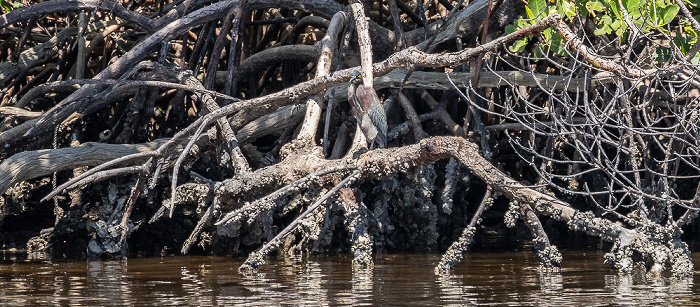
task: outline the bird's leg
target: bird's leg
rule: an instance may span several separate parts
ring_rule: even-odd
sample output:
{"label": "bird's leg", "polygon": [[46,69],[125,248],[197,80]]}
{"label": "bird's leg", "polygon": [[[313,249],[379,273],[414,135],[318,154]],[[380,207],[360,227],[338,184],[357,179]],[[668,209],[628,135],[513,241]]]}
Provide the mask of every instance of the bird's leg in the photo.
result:
{"label": "bird's leg", "polygon": [[355,164],[358,165],[365,163],[363,161],[368,155],[371,151],[368,151],[360,155],[360,157],[358,159],[358,163]]}
{"label": "bird's leg", "polygon": [[376,140],[372,140],[374,141],[371,141],[368,149],[367,150],[367,151],[360,155],[359,159],[358,157],[358,162],[361,163],[362,163],[362,160],[373,150]]}

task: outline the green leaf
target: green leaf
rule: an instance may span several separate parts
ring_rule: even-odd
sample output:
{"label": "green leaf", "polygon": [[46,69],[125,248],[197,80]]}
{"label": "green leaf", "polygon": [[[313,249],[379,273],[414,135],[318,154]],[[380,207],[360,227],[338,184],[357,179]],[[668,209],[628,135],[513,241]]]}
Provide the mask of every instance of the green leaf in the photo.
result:
{"label": "green leaf", "polygon": [[602,26],[602,27],[595,30],[594,31],[594,35],[598,36],[612,33],[612,30],[608,24]]}
{"label": "green leaf", "polygon": [[623,18],[618,2],[613,0],[609,2],[611,10],[617,19],[621,19]]}
{"label": "green leaf", "polygon": [[696,10],[700,9],[700,0],[684,0],[683,3],[688,5],[690,10]]}
{"label": "green leaf", "polygon": [[601,22],[606,25],[611,25],[613,23],[613,19],[608,15],[603,15],[601,18]]}
{"label": "green leaf", "polygon": [[0,7],[5,8],[3,9],[7,12],[17,9],[18,9],[23,7],[23,3],[22,5],[21,1],[14,1],[11,3],[5,0],[0,0]]}
{"label": "green leaf", "polygon": [[507,25],[505,28],[505,33],[508,34],[512,33],[518,30],[520,28],[514,25]]}
{"label": "green leaf", "polygon": [[595,0],[594,1],[590,1],[585,4],[587,10],[590,11],[604,11],[606,7],[601,1]]}
{"label": "green leaf", "polygon": [[533,49],[534,57],[538,58],[542,58],[544,57],[544,53],[541,45],[537,45],[534,49],[534,51]]}
{"label": "green leaf", "polygon": [[[534,15],[532,11],[529,7],[526,6],[525,9],[527,18],[530,19],[534,19]],[[536,21],[534,20],[530,21],[533,23]]]}
{"label": "green leaf", "polygon": [[617,31],[619,29],[623,27],[626,27],[626,24],[619,19],[617,19],[611,23],[610,26],[613,30]]}
{"label": "green leaf", "polygon": [[555,32],[552,36],[551,49],[556,53],[562,56],[568,56],[569,54],[566,49],[565,46],[565,42],[563,42],[563,39],[560,34],[559,34]]}
{"label": "green leaf", "polygon": [[656,49],[656,60],[661,63],[669,61],[671,57],[671,52],[670,48],[664,47],[660,47]]}
{"label": "green leaf", "polygon": [[521,39],[514,42],[513,43],[510,47],[509,49],[513,52],[520,53],[518,52],[523,52],[525,48],[529,42],[529,38],[526,37],[526,38]]}
{"label": "green leaf", "polygon": [[521,29],[527,27],[532,24],[529,22],[521,19],[517,21],[516,24],[520,30]]}
{"label": "green leaf", "polygon": [[698,65],[700,64],[700,53],[696,54],[693,58],[693,59],[690,60],[691,64]]}
{"label": "green leaf", "polygon": [[557,1],[557,5],[561,8],[558,8],[558,13],[563,16],[567,19],[571,19],[573,17],[577,15],[575,3],[574,3],[570,1],[560,0],[561,1]]}
{"label": "green leaf", "polygon": [[585,4],[587,3],[583,0],[575,0],[576,9],[581,15],[582,16],[586,16],[590,15],[590,13]]}
{"label": "green leaf", "polygon": [[626,29],[626,24],[625,26],[620,28],[616,30],[615,31],[615,35],[619,37],[621,43],[622,42],[624,41],[624,37],[623,35]]}
{"label": "green leaf", "polygon": [[641,8],[646,6],[646,0],[622,0],[622,3],[628,13],[628,16],[633,20],[637,20],[641,18],[642,17],[642,13]]}
{"label": "green leaf", "polygon": [[533,17],[527,16],[530,18],[535,18],[538,20],[543,18],[545,14],[544,13],[547,6],[546,5],[546,0],[528,0],[528,2],[526,8],[526,12],[529,8],[531,15],[532,13]]}
{"label": "green leaf", "polygon": [[679,31],[681,30],[677,30],[673,39],[673,43],[680,49],[683,54],[683,55],[687,54],[690,48],[689,40],[685,37],[683,37],[681,32]]}
{"label": "green leaf", "polygon": [[545,29],[542,33],[543,36],[546,44],[550,44],[551,43],[552,35],[552,28]]}
{"label": "green leaf", "polygon": [[659,25],[665,25],[672,21],[675,17],[679,11],[681,9],[676,5],[671,5],[666,7],[658,9],[660,16],[660,21]]}
{"label": "green leaf", "polygon": [[12,5],[6,1],[2,0],[0,0],[0,6],[7,12],[11,11],[12,9]]}

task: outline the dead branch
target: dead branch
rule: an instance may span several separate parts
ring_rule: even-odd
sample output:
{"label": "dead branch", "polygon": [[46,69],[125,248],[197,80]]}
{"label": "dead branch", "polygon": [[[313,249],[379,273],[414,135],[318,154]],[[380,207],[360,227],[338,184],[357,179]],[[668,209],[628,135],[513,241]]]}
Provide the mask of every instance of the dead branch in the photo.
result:
{"label": "dead branch", "polygon": [[[15,183],[49,175],[55,172],[86,166],[95,166],[126,156],[138,153],[153,151],[166,142],[165,138],[144,144],[109,144],[89,142],[77,147],[70,147],[55,149],[46,149],[34,151],[26,151],[5,159],[0,165],[0,190],[5,191]],[[144,162],[147,158],[143,157],[140,163]],[[38,164],[37,161],[46,161]]]}
{"label": "dead branch", "polygon": [[464,228],[461,236],[455,241],[452,244],[444,254],[439,264],[435,267],[434,271],[436,275],[447,274],[453,270],[456,265],[461,261],[463,255],[468,249],[473,241],[474,234],[477,230],[476,227],[480,222],[483,213],[493,204],[492,191],[491,187],[487,185],[487,190],[475,214],[472,218],[468,226]]}
{"label": "dead branch", "polygon": [[143,28],[149,32],[154,32],[155,26],[153,20],[123,7],[114,1],[106,0],[54,0],[50,1],[46,1],[32,5],[20,10],[14,10],[4,15],[0,16],[0,28],[4,28],[12,24],[35,17],[51,13],[70,11],[77,11],[87,9],[96,9],[100,11],[112,13],[121,18],[134,23]]}

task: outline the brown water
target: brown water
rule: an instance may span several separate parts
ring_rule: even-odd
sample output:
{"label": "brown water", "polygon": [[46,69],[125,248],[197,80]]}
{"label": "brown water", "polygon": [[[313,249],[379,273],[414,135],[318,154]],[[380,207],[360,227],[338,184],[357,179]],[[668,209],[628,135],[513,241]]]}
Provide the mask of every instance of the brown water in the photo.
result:
{"label": "brown water", "polygon": [[[440,259],[440,255],[412,254],[376,256],[374,271],[352,272],[349,257],[331,256],[272,258],[255,274],[241,275],[236,270],[243,260],[226,257],[175,257],[130,259],[126,261],[54,261],[32,262],[19,260],[17,255],[0,255],[0,305],[69,305],[73,306],[118,305],[189,305],[206,306],[229,305],[420,305],[533,305],[542,306],[651,305],[700,305],[700,298],[692,294],[700,291],[698,277],[684,279],[621,275],[602,264],[602,253],[564,253],[564,266],[561,273],[540,273],[531,251],[504,253],[470,253],[450,276],[435,276],[432,269]],[[700,261],[695,260],[695,268],[700,267]],[[693,259],[700,259],[700,254],[695,253]]]}

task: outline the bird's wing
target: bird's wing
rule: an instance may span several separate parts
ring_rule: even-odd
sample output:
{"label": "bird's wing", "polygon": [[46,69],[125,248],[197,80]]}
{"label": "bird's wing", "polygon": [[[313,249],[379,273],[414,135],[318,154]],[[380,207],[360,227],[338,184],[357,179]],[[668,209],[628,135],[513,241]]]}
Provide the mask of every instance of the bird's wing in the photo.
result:
{"label": "bird's wing", "polygon": [[354,85],[351,83],[349,83],[347,92],[348,96],[348,101],[352,104],[356,97],[355,92],[355,85]]}
{"label": "bird's wing", "polygon": [[364,115],[361,120],[360,123],[362,131],[363,132],[370,143],[374,141],[377,137],[378,133],[377,129],[368,115]]}
{"label": "bird's wing", "polygon": [[376,94],[372,95],[373,93],[373,89],[371,93],[364,85],[361,85],[356,88],[355,95],[358,100],[359,98],[359,109],[363,114],[368,112],[369,109],[374,98],[376,98]]}
{"label": "bird's wing", "polygon": [[352,114],[357,118],[358,121],[362,120],[360,119],[362,112],[362,106],[357,93],[358,85],[351,83],[350,83],[348,87],[348,101],[351,105],[351,110]]}
{"label": "bird's wing", "polygon": [[386,114],[378,98],[376,98],[376,103],[372,104],[368,114],[372,122],[375,126],[379,137],[378,141],[381,148],[384,148],[387,143],[387,130],[388,130]]}

